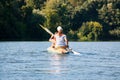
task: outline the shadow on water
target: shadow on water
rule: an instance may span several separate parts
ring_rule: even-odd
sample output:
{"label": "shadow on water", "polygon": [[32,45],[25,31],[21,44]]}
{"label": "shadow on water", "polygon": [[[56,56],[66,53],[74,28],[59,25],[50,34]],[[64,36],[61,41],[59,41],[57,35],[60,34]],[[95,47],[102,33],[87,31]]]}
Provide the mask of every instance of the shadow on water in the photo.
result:
{"label": "shadow on water", "polygon": [[98,53],[92,52],[91,53],[87,52],[82,52],[84,53],[80,53],[82,54],[90,56],[99,55]]}

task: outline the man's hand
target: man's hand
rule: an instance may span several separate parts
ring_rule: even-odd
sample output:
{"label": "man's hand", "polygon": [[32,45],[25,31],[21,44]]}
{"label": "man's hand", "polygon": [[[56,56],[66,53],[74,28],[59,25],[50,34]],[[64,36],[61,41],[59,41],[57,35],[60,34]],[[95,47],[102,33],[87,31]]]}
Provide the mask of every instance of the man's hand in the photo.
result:
{"label": "man's hand", "polygon": [[52,40],[54,37],[54,35],[52,35],[51,38]]}
{"label": "man's hand", "polygon": [[66,45],[67,48],[69,48],[69,45]]}

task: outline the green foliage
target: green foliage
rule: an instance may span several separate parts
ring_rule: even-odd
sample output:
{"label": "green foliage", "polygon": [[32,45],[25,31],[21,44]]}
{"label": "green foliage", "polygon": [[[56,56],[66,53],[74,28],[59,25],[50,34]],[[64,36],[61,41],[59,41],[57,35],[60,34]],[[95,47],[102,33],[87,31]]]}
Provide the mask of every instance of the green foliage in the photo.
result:
{"label": "green foliage", "polygon": [[84,41],[89,40],[87,41],[91,40],[89,41],[93,40],[95,41],[99,40],[99,36],[101,35],[102,31],[102,25],[101,24],[97,22],[94,22],[90,21],[92,22],[87,22],[82,24],[81,28],[79,29],[78,36],[80,39],[81,40],[83,41],[86,40]]}
{"label": "green foliage", "polygon": [[98,12],[96,8],[96,6],[92,0],[85,0],[87,1],[83,0],[79,0],[81,1],[76,4],[80,4],[82,5],[78,5],[76,6],[74,11],[75,11],[73,19],[72,17],[71,25],[73,26],[71,26],[73,30],[75,30],[79,29],[79,28],[82,24],[83,22],[90,21],[97,21],[98,17]]}
{"label": "green foliage", "polygon": [[70,30],[67,34],[68,38],[69,39],[73,41],[77,41],[78,40],[77,31]]}
{"label": "green foliage", "polygon": [[56,27],[60,25],[62,25],[64,28],[66,33],[68,30],[70,29],[68,29],[70,24],[69,25],[70,21],[69,18],[70,20],[69,10],[68,12],[67,1],[65,4],[64,1],[61,1],[57,0],[59,1],[53,0],[48,0],[50,1],[46,2],[45,8],[42,10],[42,14],[46,17],[46,21],[44,25],[50,29],[55,32],[56,31]]}
{"label": "green foliage", "polygon": [[[53,23],[54,24],[55,27],[55,24],[58,20],[54,22],[54,19],[59,16],[56,14],[56,9],[55,11],[56,6],[56,2],[55,1],[57,0],[50,0],[48,1],[47,1],[45,6],[42,10],[41,12],[43,13],[41,13],[44,17],[45,15],[46,20],[44,24],[44,26],[49,27],[47,28],[53,27]],[[51,21],[53,22],[52,24]]]}
{"label": "green foliage", "polygon": [[109,3],[106,5],[104,4],[100,10],[99,8],[99,18],[103,20],[104,22],[105,23],[109,25],[111,30],[112,29],[113,29],[120,25],[120,9],[117,9],[116,7],[116,9],[113,7],[114,3]]}
{"label": "green foliage", "polygon": [[92,40],[96,41],[97,40],[120,40],[120,0],[1,0],[0,3],[0,40],[47,40],[49,36],[46,32],[39,27],[39,24],[41,24],[45,26],[51,30],[52,32],[56,32],[56,27],[60,25],[61,26],[64,28],[64,33],[67,34],[69,39],[72,40],[92,41]]}
{"label": "green foliage", "polygon": [[43,7],[44,3],[46,0],[25,0],[26,4],[26,6],[29,6],[35,9],[41,9]]}
{"label": "green foliage", "polygon": [[[45,18],[39,14],[40,15],[33,13],[33,8],[30,3],[29,1],[27,4],[27,0],[26,1],[26,2],[23,0],[3,0],[5,1],[1,1],[0,4],[1,4],[0,7],[1,5],[0,10],[1,10],[0,13],[1,18],[0,19],[0,40],[44,40],[42,39],[46,37],[43,36],[39,37],[40,34],[43,33],[42,29],[40,30],[41,29],[37,27],[39,23],[43,24],[45,20]],[[37,37],[36,35],[37,33]]]}
{"label": "green foliage", "polygon": [[112,40],[119,40],[120,38],[120,27],[117,28],[113,30],[110,30],[109,32],[111,36],[113,36],[114,39]]}

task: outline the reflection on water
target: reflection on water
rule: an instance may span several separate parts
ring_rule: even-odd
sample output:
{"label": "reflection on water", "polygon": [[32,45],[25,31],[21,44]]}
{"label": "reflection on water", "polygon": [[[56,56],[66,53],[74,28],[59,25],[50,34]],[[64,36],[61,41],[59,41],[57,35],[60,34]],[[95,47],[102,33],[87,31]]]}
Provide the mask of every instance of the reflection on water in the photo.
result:
{"label": "reflection on water", "polygon": [[66,58],[66,55],[59,55],[55,54],[51,56],[50,59],[50,63],[52,70],[51,69],[51,74],[61,74],[63,72],[67,71],[67,67],[64,66],[63,61],[65,62]]}
{"label": "reflection on water", "polygon": [[78,80],[120,80],[120,42],[70,42],[70,44],[74,50],[80,52],[82,55],[79,56],[71,54],[61,55],[55,54],[51,54],[46,51],[46,48],[49,47],[50,43],[46,42],[0,42],[0,80],[75,80],[73,79]]}

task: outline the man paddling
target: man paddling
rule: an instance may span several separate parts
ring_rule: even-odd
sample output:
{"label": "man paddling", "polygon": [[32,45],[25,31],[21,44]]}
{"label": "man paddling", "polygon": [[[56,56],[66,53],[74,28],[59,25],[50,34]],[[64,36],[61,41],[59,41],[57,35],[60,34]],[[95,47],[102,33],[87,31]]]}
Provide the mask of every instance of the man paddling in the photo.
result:
{"label": "man paddling", "polygon": [[[53,34],[51,31],[40,24],[41,28],[42,28],[51,35],[52,35],[51,38],[48,40],[51,41],[53,44],[52,44],[52,47],[51,47],[47,49],[49,52],[56,52],[57,54],[58,52],[61,53],[62,52],[62,53],[69,53],[69,51],[70,51],[75,54],[79,55],[80,53],[77,52],[71,49],[68,49],[68,51],[66,49],[68,47],[68,41],[65,34],[62,33],[63,31],[62,27],[59,26],[57,29],[58,33]],[[56,41],[56,36],[60,37],[64,35],[65,37],[62,38],[62,40],[57,39],[57,41]],[[59,43],[59,41],[62,41],[64,45],[58,44],[58,45],[56,45],[56,42]],[[61,48],[59,48],[60,46]],[[61,42],[60,43],[61,43]]]}
{"label": "man paddling", "polygon": [[58,49],[60,49],[60,48],[64,51],[68,46],[68,42],[67,38],[65,34],[63,34],[63,30],[61,26],[58,26],[57,29],[57,34],[56,32],[53,36],[52,34],[51,38],[48,40],[53,43],[51,47]]}

